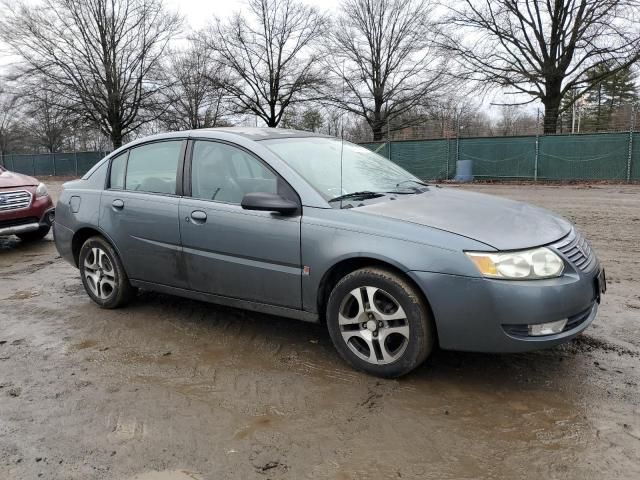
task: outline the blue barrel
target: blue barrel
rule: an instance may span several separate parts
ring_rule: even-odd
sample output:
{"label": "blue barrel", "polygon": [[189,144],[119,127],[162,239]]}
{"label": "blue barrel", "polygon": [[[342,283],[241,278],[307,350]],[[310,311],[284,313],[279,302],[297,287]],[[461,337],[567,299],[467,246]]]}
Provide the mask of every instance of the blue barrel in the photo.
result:
{"label": "blue barrel", "polygon": [[456,174],[454,180],[460,182],[470,182],[474,180],[473,173],[473,160],[458,160],[456,163]]}

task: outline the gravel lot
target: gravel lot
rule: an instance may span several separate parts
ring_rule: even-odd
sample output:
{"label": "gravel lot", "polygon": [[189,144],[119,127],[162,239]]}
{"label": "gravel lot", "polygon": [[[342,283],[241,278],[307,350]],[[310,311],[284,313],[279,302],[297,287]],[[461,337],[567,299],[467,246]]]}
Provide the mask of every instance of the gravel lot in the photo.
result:
{"label": "gravel lot", "polygon": [[[438,352],[412,375],[397,381],[384,381],[354,372],[339,360],[324,329],[317,326],[144,292],[127,309],[102,311],[88,300],[76,270],[58,257],[52,239],[26,246],[14,238],[0,238],[0,479],[136,479],[141,480],[330,478],[335,479],[401,478],[405,479],[538,478],[587,479],[640,478],[640,186],[600,186],[474,186],[466,188],[531,202],[566,215],[587,234],[606,268],[610,286],[595,324],[571,344],[545,351],[514,355],[490,355]],[[48,181],[55,196],[61,182]]]}

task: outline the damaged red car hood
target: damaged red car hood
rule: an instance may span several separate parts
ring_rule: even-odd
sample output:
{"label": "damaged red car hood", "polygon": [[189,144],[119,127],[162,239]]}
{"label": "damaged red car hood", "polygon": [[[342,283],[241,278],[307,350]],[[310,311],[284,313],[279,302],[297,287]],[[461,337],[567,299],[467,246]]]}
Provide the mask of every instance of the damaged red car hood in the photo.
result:
{"label": "damaged red car hood", "polygon": [[0,189],[5,188],[24,186],[34,186],[38,185],[38,181],[34,178],[30,176],[8,171],[0,167]]}

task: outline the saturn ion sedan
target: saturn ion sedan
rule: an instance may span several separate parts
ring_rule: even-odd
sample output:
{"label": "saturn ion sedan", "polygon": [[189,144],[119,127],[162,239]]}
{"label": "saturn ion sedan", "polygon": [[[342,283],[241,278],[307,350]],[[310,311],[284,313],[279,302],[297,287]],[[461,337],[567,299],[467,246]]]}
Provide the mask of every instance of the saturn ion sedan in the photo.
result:
{"label": "saturn ion sedan", "polygon": [[421,365],[437,343],[443,349],[486,352],[519,352],[561,344],[581,333],[593,320],[606,285],[604,271],[586,239],[568,221],[551,212],[527,204],[463,190],[430,185],[368,149],[330,137],[285,129],[221,128],[162,134],[131,142],[99,162],[82,179],[66,183],[57,205],[54,230],[58,252],[78,269],[88,297],[104,309],[122,306],[141,288],[291,318],[324,323],[339,354],[353,367],[381,377],[398,377]]}

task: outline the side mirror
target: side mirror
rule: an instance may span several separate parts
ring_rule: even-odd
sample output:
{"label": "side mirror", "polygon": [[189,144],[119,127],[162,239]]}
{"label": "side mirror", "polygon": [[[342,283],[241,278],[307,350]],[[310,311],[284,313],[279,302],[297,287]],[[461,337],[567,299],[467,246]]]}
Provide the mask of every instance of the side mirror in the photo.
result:
{"label": "side mirror", "polygon": [[286,199],[276,194],[262,192],[246,193],[241,202],[242,208],[247,210],[266,211],[276,212],[285,215],[289,215],[295,213],[299,207],[296,202]]}

